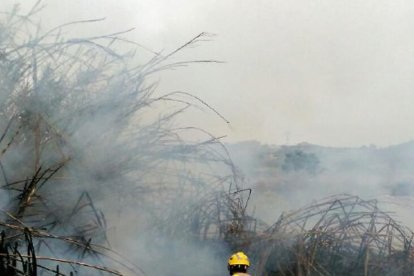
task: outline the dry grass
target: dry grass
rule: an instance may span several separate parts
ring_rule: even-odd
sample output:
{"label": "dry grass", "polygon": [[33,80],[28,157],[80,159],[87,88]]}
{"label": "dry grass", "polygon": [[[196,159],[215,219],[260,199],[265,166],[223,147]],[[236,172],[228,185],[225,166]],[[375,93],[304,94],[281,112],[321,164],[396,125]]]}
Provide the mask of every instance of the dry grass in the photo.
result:
{"label": "dry grass", "polygon": [[252,248],[253,254],[258,261],[255,272],[260,275],[413,275],[414,264],[412,242],[413,232],[396,221],[387,213],[378,209],[376,200],[366,201],[354,196],[340,195],[325,199],[293,212],[283,214],[276,223],[263,233],[262,237],[256,240]]}
{"label": "dry grass", "polygon": [[[220,194],[228,218],[235,209],[240,210],[242,202],[233,199],[239,180],[236,170],[219,138],[197,128],[176,128],[173,121],[192,106],[202,105],[227,122],[223,116],[201,99],[183,90],[155,96],[155,84],[147,83],[148,76],[158,72],[195,63],[217,63],[213,60],[194,60],[169,63],[171,57],[208,37],[207,33],[201,33],[168,54],[154,53],[151,59],[140,64],[130,64],[139,46],[121,37],[125,32],[82,38],[65,38],[62,34],[67,27],[79,24],[94,24],[101,20],[75,21],[43,32],[33,19],[42,8],[40,0],[27,14],[21,14],[17,8],[3,14],[0,23],[0,187],[6,203],[1,204],[0,228],[3,232],[0,242],[0,275],[36,275],[40,274],[69,275],[74,271],[86,275],[104,272],[115,275],[144,275],[143,271],[123,256],[112,251],[107,233],[108,228],[107,213],[113,218],[127,208],[138,208],[150,203],[157,222],[165,224],[170,218],[162,216],[159,207],[173,201],[178,197],[205,200],[206,195]],[[181,132],[200,132],[204,140],[188,141],[181,138]],[[119,53],[120,44],[132,46],[131,51]],[[223,175],[213,172],[216,166],[225,167]],[[188,167],[197,171],[197,176],[186,174]],[[159,111],[166,103],[175,107]],[[155,110],[159,112],[158,116],[146,116]],[[93,198],[99,198],[100,206],[96,206]],[[111,204],[102,203],[106,197]],[[222,192],[230,188],[231,192]]]}

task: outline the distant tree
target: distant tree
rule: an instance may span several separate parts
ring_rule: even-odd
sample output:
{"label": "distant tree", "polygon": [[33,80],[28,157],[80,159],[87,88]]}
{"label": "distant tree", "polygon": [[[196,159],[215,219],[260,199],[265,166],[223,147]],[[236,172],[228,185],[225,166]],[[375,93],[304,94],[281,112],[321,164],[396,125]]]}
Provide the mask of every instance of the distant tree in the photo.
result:
{"label": "distant tree", "polygon": [[320,162],[317,156],[313,153],[307,153],[300,150],[296,150],[289,152],[285,153],[284,160],[282,166],[282,170],[287,172],[296,171],[305,171],[309,173],[316,174],[318,171]]}
{"label": "distant tree", "polygon": [[401,181],[403,182],[399,182],[392,186],[391,191],[391,195],[396,196],[410,196],[413,194],[414,190],[413,184],[409,182]]}

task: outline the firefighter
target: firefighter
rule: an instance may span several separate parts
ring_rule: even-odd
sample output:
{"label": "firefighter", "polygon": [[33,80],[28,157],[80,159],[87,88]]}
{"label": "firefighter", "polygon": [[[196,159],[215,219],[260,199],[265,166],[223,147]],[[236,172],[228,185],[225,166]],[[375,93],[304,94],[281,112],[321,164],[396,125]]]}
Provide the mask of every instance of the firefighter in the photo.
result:
{"label": "firefighter", "polygon": [[249,276],[251,275],[247,274],[247,270],[250,265],[250,263],[248,257],[242,252],[238,252],[230,256],[230,257],[228,261],[228,268],[230,275],[235,276]]}

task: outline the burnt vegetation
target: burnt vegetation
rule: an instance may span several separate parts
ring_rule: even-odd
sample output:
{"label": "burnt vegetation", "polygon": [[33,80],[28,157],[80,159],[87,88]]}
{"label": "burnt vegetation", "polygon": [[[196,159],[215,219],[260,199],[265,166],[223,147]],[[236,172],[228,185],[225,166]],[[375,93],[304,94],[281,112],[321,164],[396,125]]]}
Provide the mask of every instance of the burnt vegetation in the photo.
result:
{"label": "burnt vegetation", "polygon": [[413,239],[414,233],[409,229],[396,221],[388,214],[378,208],[376,200],[365,201],[356,196],[344,195],[340,195],[324,199],[301,209],[282,214],[276,223],[265,231],[262,238],[252,247],[252,251],[258,260],[257,273],[261,275],[413,275],[414,271]]}
{"label": "burnt vegetation", "polygon": [[[64,38],[61,33],[67,28],[81,24],[92,24],[99,20],[71,22],[44,32],[33,19],[43,7],[40,1],[26,14],[21,14],[17,5],[13,11],[3,13],[0,22],[0,155],[1,200],[0,275],[89,275],[93,274],[126,275],[145,275],[139,266],[113,251],[107,233],[109,216],[112,223],[133,208],[151,208],[151,215],[159,225],[167,223],[169,217],[162,216],[169,208],[165,206],[179,198],[195,198],[202,194],[222,194],[225,187],[237,192],[237,173],[224,148],[217,138],[196,127],[177,127],[173,122],[179,115],[195,105],[202,105],[216,115],[224,118],[204,101],[184,91],[175,91],[160,95],[155,93],[155,85],[146,79],[154,73],[194,63],[212,63],[214,60],[169,61],[175,54],[209,37],[203,32],[168,54],[150,53],[153,57],[141,64],[128,62],[135,59],[137,50],[147,51],[121,37],[125,32],[82,38]],[[196,142],[181,138],[185,132],[196,132],[199,138]],[[227,168],[227,172],[220,175],[210,173],[216,164]],[[103,198],[110,198],[111,206],[103,204]],[[122,51],[127,45],[132,51]],[[191,164],[194,174],[187,169]],[[200,228],[207,222],[199,221]],[[170,226],[165,232],[173,233]],[[94,201],[101,202],[99,208]]]}

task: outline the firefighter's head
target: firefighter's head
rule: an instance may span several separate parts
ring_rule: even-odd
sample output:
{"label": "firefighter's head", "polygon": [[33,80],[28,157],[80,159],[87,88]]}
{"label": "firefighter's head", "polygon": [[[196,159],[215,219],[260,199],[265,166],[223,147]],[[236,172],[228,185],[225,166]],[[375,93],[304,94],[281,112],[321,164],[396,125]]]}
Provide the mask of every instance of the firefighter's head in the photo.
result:
{"label": "firefighter's head", "polygon": [[249,259],[248,258],[246,254],[242,252],[238,252],[232,255],[231,255],[228,261],[228,269],[231,275],[238,272],[243,273],[247,272],[247,270],[250,265]]}

